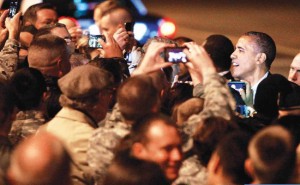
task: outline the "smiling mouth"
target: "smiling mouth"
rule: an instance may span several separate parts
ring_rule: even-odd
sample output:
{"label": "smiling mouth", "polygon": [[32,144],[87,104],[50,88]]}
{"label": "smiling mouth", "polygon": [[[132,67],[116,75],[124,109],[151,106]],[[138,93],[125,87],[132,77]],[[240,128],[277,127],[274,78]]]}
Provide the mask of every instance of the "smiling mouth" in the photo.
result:
{"label": "smiling mouth", "polygon": [[239,66],[240,65],[234,62],[232,62],[232,66],[235,67]]}

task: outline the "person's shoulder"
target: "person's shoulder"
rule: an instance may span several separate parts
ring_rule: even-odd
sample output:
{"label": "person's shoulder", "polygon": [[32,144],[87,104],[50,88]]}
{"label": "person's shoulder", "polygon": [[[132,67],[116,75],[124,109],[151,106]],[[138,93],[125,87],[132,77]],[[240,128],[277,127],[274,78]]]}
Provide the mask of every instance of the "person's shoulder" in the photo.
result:
{"label": "person's shoulder", "polygon": [[108,147],[115,146],[116,146],[119,141],[126,135],[129,133],[130,129],[130,128],[124,126],[125,123],[119,122],[118,122],[113,126],[115,127],[109,127],[105,126],[97,128],[90,139],[92,142],[101,143],[101,145],[104,145]]}

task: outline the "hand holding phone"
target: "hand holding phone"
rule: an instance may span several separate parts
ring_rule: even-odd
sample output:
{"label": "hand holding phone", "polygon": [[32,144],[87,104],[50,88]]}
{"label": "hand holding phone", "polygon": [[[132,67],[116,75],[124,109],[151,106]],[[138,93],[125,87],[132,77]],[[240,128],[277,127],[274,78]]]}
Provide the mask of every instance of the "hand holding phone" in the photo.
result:
{"label": "hand holding phone", "polygon": [[98,41],[98,39],[102,39],[105,43],[105,36],[103,35],[89,35],[88,47],[89,46],[91,48],[102,48],[100,49],[104,48],[102,46]]}
{"label": "hand holding phone", "polygon": [[10,1],[9,12],[8,17],[12,18],[13,16],[14,18],[15,14],[17,14],[20,8],[21,0],[12,0]]}
{"label": "hand holding phone", "polygon": [[130,31],[133,32],[135,22],[128,22],[124,23],[124,24],[126,31]]}
{"label": "hand holding phone", "polygon": [[188,60],[186,54],[182,51],[187,47],[166,47],[164,50],[164,58],[166,62],[177,63],[186,63]]}

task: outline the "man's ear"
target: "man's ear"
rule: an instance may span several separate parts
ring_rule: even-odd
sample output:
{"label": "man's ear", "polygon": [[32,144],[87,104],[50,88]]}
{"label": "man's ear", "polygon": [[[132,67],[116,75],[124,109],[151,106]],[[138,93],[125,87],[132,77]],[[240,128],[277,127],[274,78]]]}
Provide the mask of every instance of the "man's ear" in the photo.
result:
{"label": "man's ear", "polygon": [[217,154],[213,154],[209,162],[210,167],[213,173],[217,173],[218,169],[219,171],[220,165],[220,158]]}
{"label": "man's ear", "polygon": [[142,143],[137,142],[133,144],[132,149],[132,153],[134,157],[141,159],[145,158],[145,149],[143,145],[142,144]]}
{"label": "man's ear", "polygon": [[253,178],[254,177],[254,173],[253,164],[250,158],[249,158],[245,160],[244,167],[247,174]]}
{"label": "man's ear", "polygon": [[266,54],[264,53],[258,53],[256,56],[256,62],[259,64],[261,64],[265,62],[267,57],[266,58]]}

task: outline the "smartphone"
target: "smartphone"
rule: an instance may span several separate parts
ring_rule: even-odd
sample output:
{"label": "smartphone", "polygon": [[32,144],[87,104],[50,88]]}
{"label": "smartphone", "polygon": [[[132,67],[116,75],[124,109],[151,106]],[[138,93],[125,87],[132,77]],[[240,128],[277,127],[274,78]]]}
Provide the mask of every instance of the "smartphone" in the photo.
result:
{"label": "smartphone", "polygon": [[228,81],[228,86],[238,91],[241,89],[244,89],[242,90],[246,91],[246,83],[245,82],[237,81],[230,81],[229,83]]}
{"label": "smartphone", "polygon": [[9,8],[9,12],[8,16],[11,18],[14,17],[15,14],[17,14],[20,8],[21,0],[11,0],[10,3]]}
{"label": "smartphone", "polygon": [[164,50],[164,59],[166,62],[177,63],[186,63],[188,60],[186,54],[182,51],[187,47],[166,47]]}
{"label": "smartphone", "polygon": [[128,22],[124,23],[124,24],[126,31],[130,31],[133,32],[135,22]]}
{"label": "smartphone", "polygon": [[241,115],[246,118],[249,117],[249,113],[248,109],[246,105],[237,105],[236,108],[236,112],[237,112]]}
{"label": "smartphone", "polygon": [[103,35],[89,35],[88,47],[89,46],[91,48],[103,48],[102,46],[98,41],[98,39],[102,39],[105,43],[105,36]]}

